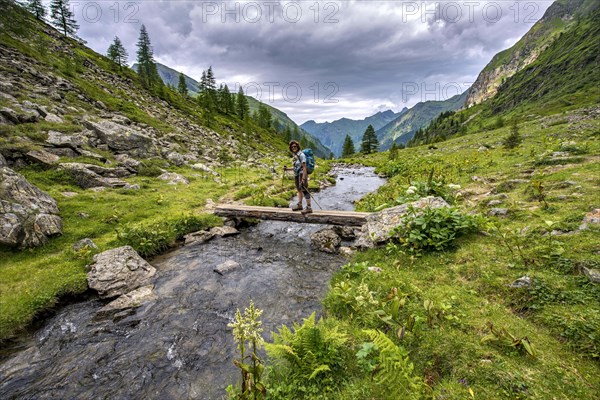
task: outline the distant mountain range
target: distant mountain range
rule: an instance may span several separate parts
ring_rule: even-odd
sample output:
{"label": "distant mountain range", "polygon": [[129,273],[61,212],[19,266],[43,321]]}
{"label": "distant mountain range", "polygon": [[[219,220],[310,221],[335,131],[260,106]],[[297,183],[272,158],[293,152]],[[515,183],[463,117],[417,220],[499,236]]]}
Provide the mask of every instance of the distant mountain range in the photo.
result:
{"label": "distant mountain range", "polygon": [[358,150],[363,134],[368,126],[372,125],[375,130],[382,128],[409,110],[405,108],[397,114],[391,110],[380,112],[361,120],[355,120],[344,118],[331,122],[320,123],[310,120],[302,124],[301,128],[320,140],[326,146],[333,152],[336,157],[341,156],[343,144],[346,135],[350,135]]}
{"label": "distant mountain range", "polygon": [[352,139],[358,152],[362,136],[370,123],[374,128],[380,144],[379,151],[390,149],[393,142],[405,144],[412,138],[418,129],[426,126],[442,112],[458,110],[464,106],[467,92],[443,101],[431,101],[421,102],[409,109],[405,107],[402,111],[395,113],[390,110],[379,112],[362,120],[355,120],[344,118],[332,122],[318,123],[312,120],[304,123],[300,126],[315,137],[321,140],[325,145],[331,149],[337,158],[341,155],[344,140],[347,133]]}
{"label": "distant mountain range", "polygon": [[[273,118],[278,121],[282,127],[289,126],[292,131],[297,127],[301,135],[314,144],[313,149],[318,157],[325,158],[331,158],[332,153],[328,147],[323,144],[320,140],[304,130],[299,126],[284,112],[266,103],[261,103],[269,109]],[[164,83],[176,87],[178,86],[180,72],[160,63],[156,63],[158,73]],[[199,83],[192,78],[184,74],[186,85],[191,96],[196,96],[199,92]],[[251,96],[247,96],[249,108],[251,113],[257,111],[261,102]],[[138,63],[132,65],[133,70],[137,72]]]}
{"label": "distant mountain range", "polygon": [[454,96],[449,99],[442,101],[429,101],[417,103],[416,105],[380,129],[375,131],[380,143],[380,151],[389,149],[394,141],[397,144],[406,144],[414,135],[417,130],[426,126],[442,112],[451,111],[456,111],[464,106],[467,92],[462,93],[464,94]]}

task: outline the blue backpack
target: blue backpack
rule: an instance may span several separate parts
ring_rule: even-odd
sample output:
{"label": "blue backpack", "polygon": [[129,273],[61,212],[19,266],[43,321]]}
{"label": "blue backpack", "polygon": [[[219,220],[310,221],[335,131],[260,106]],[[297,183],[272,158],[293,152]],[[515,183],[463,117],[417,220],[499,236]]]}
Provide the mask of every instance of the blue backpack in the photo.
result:
{"label": "blue backpack", "polygon": [[306,165],[308,174],[311,174],[314,170],[315,164],[315,160],[313,152],[313,150],[309,148],[303,150],[303,152],[306,158]]}

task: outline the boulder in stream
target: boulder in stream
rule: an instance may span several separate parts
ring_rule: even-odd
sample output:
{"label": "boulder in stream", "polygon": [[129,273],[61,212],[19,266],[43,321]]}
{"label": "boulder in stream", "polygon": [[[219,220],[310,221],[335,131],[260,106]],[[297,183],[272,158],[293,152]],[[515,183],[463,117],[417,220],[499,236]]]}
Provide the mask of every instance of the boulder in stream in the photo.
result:
{"label": "boulder in stream", "polygon": [[341,239],[333,228],[326,228],[316,232],[311,235],[311,242],[314,247],[321,251],[329,253],[336,253],[341,243]]}
{"label": "boulder in stream", "polygon": [[101,298],[109,298],[119,296],[151,283],[152,279],[156,272],[155,268],[146,261],[130,246],[124,246],[102,252],[93,257],[94,263],[88,266],[88,271],[87,278],[89,287],[97,291]]}
{"label": "boulder in stream", "polygon": [[107,304],[96,313],[96,319],[106,318],[114,316],[117,317],[124,312],[130,311],[141,306],[143,304],[156,299],[157,297],[154,291],[154,285],[150,284],[150,285],[143,286],[128,293],[124,294]]}

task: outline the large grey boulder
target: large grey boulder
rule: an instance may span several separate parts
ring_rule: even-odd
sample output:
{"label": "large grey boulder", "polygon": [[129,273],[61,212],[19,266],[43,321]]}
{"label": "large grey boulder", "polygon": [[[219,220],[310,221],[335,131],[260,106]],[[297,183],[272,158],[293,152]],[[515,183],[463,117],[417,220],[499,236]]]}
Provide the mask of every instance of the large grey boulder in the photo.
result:
{"label": "large grey boulder", "polygon": [[331,228],[326,228],[311,234],[311,242],[314,247],[321,251],[329,253],[336,253],[341,243],[341,239],[335,231]]}
{"label": "large grey boulder", "polygon": [[137,253],[131,246],[123,246],[96,254],[93,258],[94,263],[88,266],[89,271],[87,275],[88,284],[90,288],[98,291],[101,298],[109,298],[119,296],[132,291],[140,287],[148,285],[152,283],[152,279],[156,272],[155,268],[137,254]]}
{"label": "large grey boulder", "polygon": [[4,167],[8,165],[6,160],[2,154],[0,154],[0,167]]}
{"label": "large grey boulder", "polygon": [[61,132],[53,131],[48,131],[48,137],[45,142],[55,147],[64,147],[73,149],[77,149],[89,144],[89,138],[82,133],[71,134],[66,134]]}
{"label": "large grey boulder", "polygon": [[22,248],[39,246],[45,244],[50,236],[62,234],[62,222],[56,202],[51,196],[30,183],[21,175],[7,167],[0,167],[0,243],[9,246]]}
{"label": "large grey boulder", "polygon": [[33,150],[25,154],[26,158],[35,163],[42,164],[47,166],[51,166],[59,161],[60,157],[56,155],[43,150]]}
{"label": "large grey boulder", "polygon": [[166,172],[157,177],[159,178],[158,179],[167,181],[169,182],[166,183],[175,185],[180,183],[183,184],[187,185],[189,184],[189,180],[185,177],[182,175],[175,173]]}
{"label": "large grey boulder", "polygon": [[440,197],[429,196],[413,202],[390,208],[369,215],[366,222],[357,236],[356,246],[362,248],[372,248],[389,240],[391,234],[394,229],[402,224],[409,211],[410,207],[418,210],[426,208],[438,208],[449,207],[448,203]]}
{"label": "large grey boulder", "polygon": [[[59,168],[69,173],[80,187],[84,188],[109,187],[113,188],[126,187],[128,183],[114,176],[122,176],[126,173],[128,174],[127,170],[121,168],[120,170],[101,167],[89,164],[75,163],[61,163]],[[100,175],[99,172],[104,174],[105,176]]]}
{"label": "large grey boulder", "polygon": [[157,148],[152,137],[129,126],[122,125],[110,120],[103,120],[98,122],[84,121],[85,126],[95,132],[99,140],[108,146],[111,150],[125,152],[133,156],[142,157],[152,156],[158,154]]}

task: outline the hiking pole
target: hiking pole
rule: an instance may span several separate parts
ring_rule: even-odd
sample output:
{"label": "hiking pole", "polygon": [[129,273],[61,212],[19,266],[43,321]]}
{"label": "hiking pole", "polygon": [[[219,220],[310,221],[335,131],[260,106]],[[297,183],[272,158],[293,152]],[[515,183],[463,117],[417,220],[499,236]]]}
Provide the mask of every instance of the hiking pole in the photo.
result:
{"label": "hiking pole", "polygon": [[309,191],[307,186],[304,186],[304,184],[302,184],[302,188],[306,190],[309,194],[310,195],[312,200],[314,200],[316,205],[322,210],[324,210],[323,209],[317,201],[313,196],[313,194]]}

